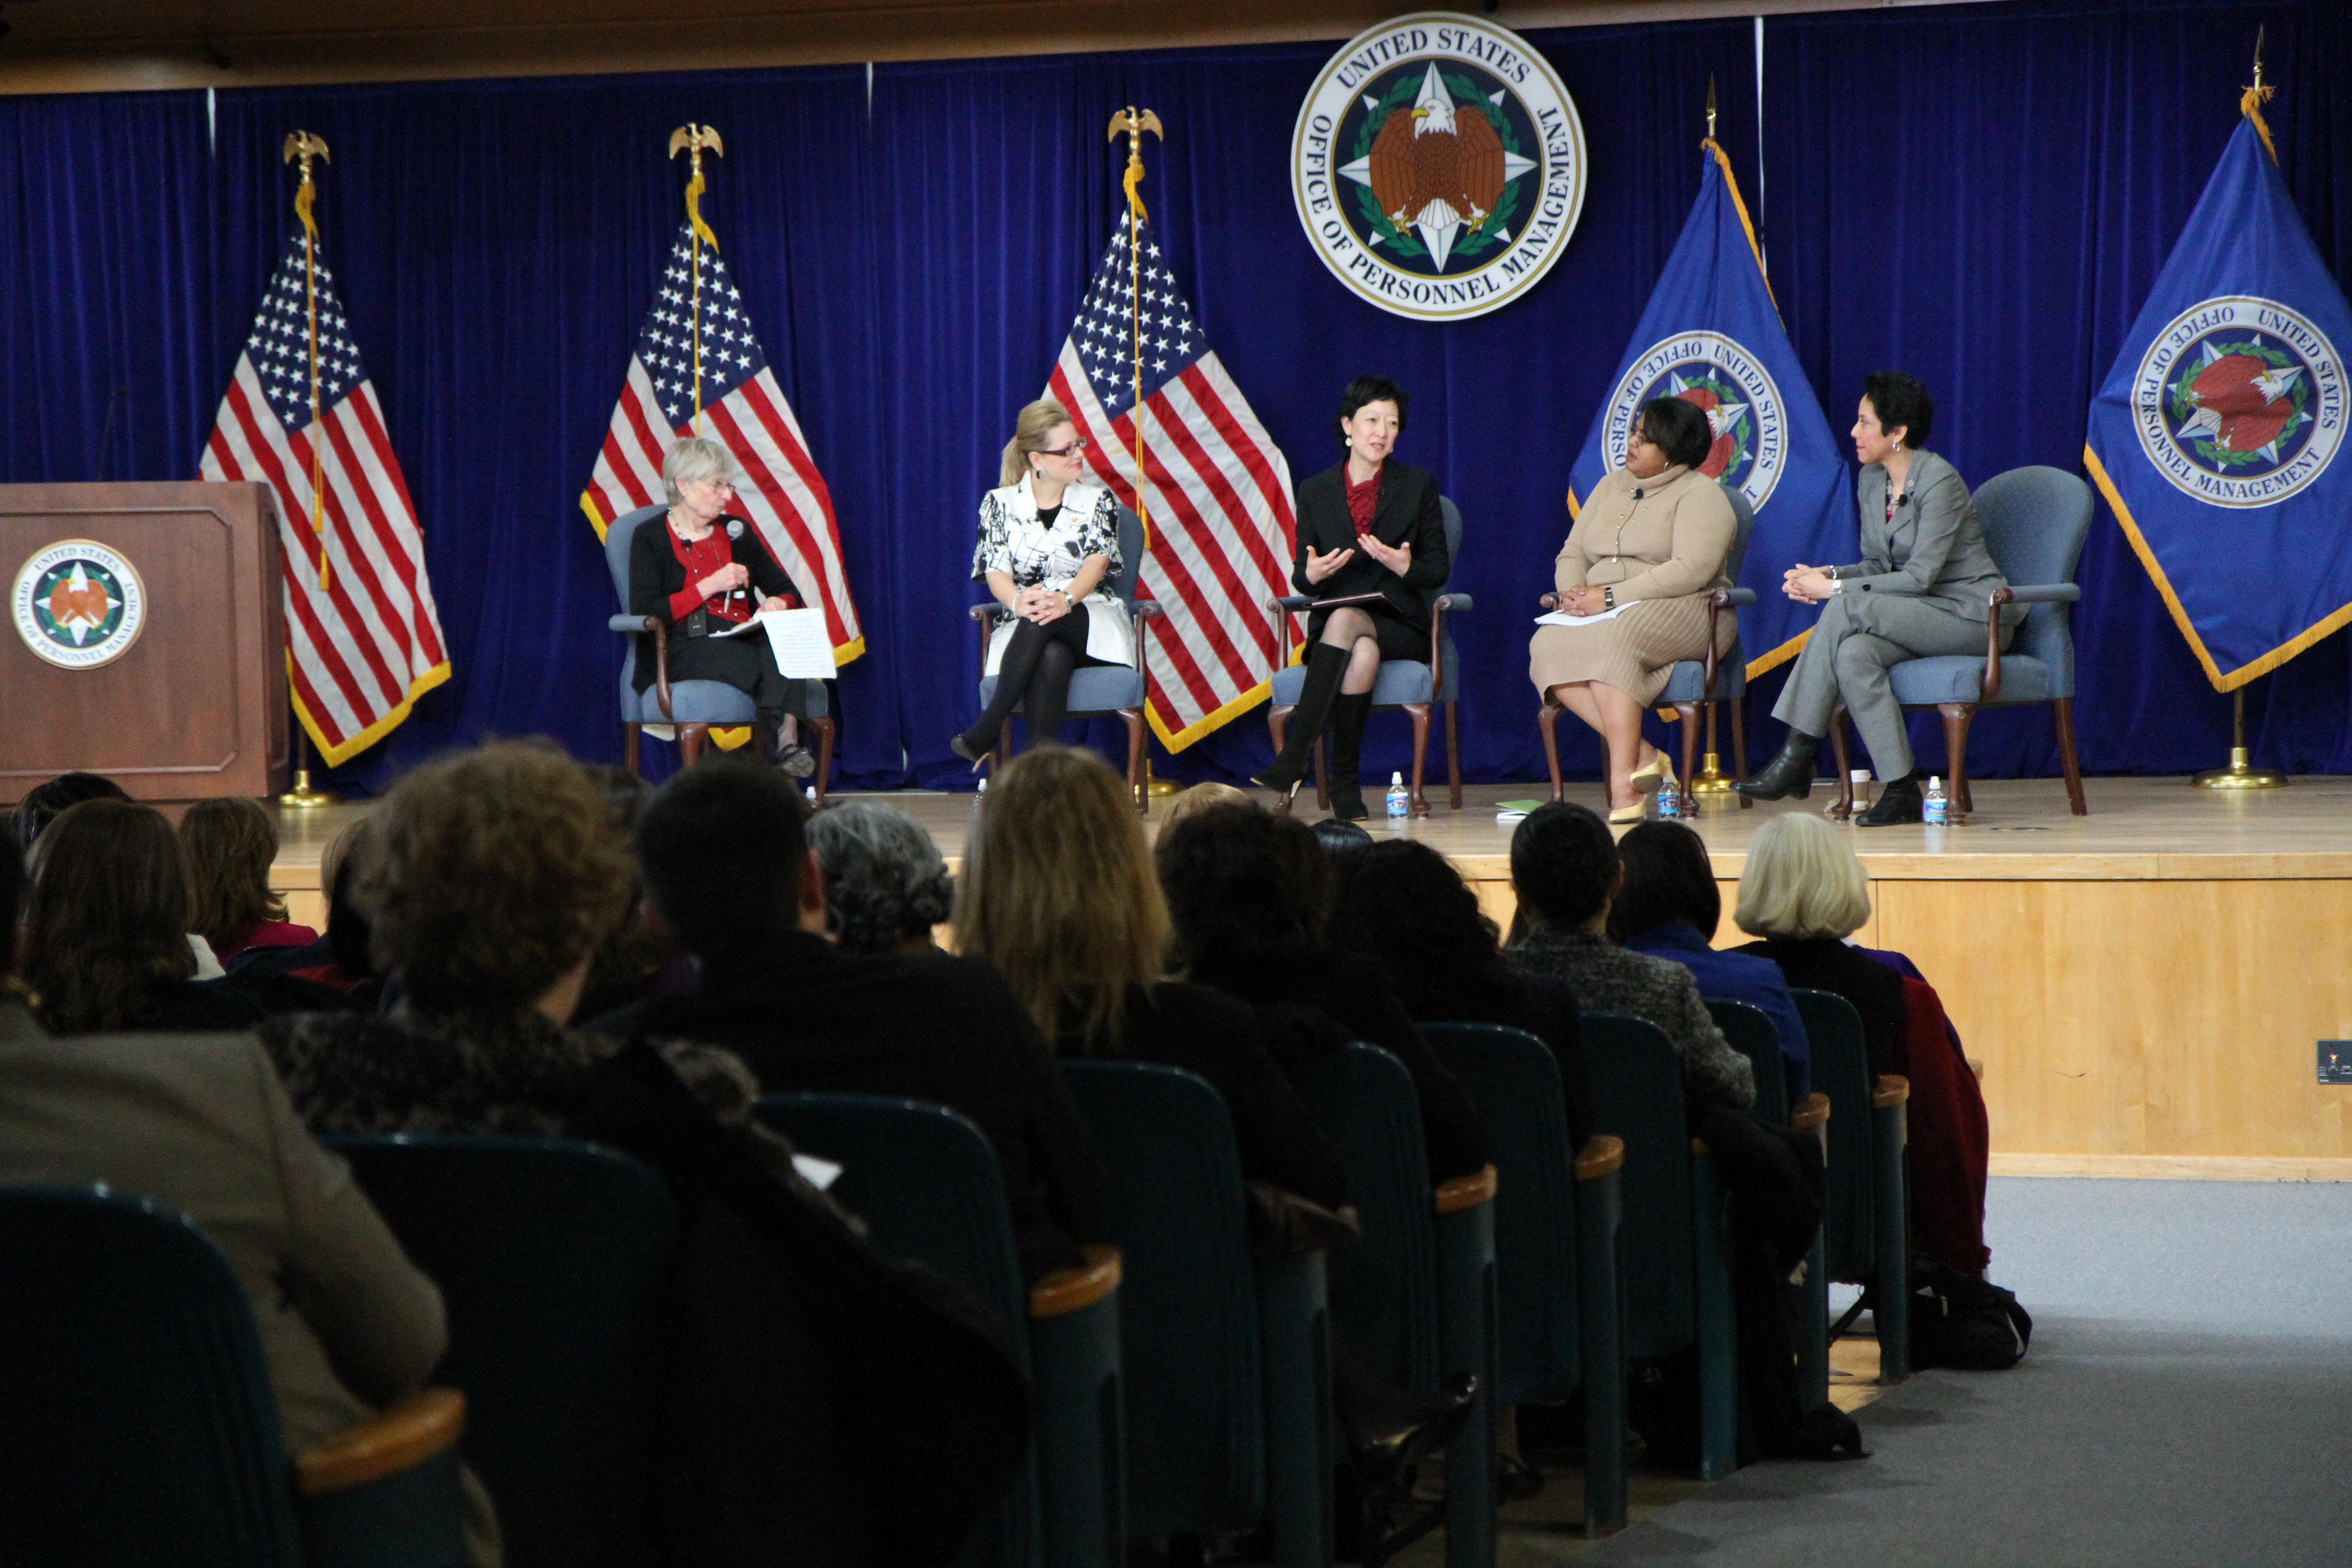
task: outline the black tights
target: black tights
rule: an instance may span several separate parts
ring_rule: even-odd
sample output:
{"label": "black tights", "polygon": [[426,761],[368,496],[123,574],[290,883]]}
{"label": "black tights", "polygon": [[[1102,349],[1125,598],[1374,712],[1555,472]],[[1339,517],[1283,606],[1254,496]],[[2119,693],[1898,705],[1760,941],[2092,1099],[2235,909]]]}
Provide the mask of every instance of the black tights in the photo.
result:
{"label": "black tights", "polygon": [[1017,619],[1002,659],[992,701],[964,735],[975,752],[994,749],[1004,722],[1017,705],[1024,709],[1029,745],[1056,742],[1067,714],[1068,691],[1076,669],[1105,662],[1089,657],[1086,651],[1090,621],[1087,612],[1076,609],[1044,626],[1025,618]]}

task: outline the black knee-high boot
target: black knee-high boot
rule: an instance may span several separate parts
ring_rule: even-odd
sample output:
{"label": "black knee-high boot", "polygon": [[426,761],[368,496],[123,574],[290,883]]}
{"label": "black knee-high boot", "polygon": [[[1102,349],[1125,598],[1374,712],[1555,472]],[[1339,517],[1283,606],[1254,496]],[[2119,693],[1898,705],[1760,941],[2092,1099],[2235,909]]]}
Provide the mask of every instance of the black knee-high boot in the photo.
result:
{"label": "black knee-high boot", "polygon": [[1309,651],[1303,690],[1292,712],[1283,748],[1272,764],[1251,781],[1269,789],[1286,794],[1294,789],[1303,776],[1311,748],[1321,734],[1350,657],[1350,650],[1318,641]]}
{"label": "black knee-high boot", "polygon": [[1372,700],[1370,692],[1353,694],[1341,693],[1334,700],[1331,709],[1330,795],[1333,816],[1341,821],[1362,821],[1369,816],[1360,787],[1360,747]]}
{"label": "black knee-high boot", "polygon": [[1026,618],[1017,620],[999,666],[998,679],[990,703],[970,728],[950,740],[950,749],[959,756],[976,763],[996,746],[1004,721],[1024,696],[1049,640],[1042,627]]}

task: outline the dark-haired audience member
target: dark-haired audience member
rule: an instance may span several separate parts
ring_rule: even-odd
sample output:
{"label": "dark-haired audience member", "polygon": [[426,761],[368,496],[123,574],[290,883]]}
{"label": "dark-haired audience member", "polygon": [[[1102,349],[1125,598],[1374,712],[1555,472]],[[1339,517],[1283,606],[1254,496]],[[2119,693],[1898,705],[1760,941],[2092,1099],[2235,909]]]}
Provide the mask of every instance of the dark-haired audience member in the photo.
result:
{"label": "dark-haired audience member", "polygon": [[1355,1039],[1386,1049],[1406,1067],[1417,1089],[1431,1181],[1436,1184],[1481,1172],[1488,1162],[1486,1131],[1469,1099],[1431,1050],[1378,962],[1332,948],[1328,936],[1332,881],[1329,858],[1307,823],[1251,807],[1222,806],[1202,812],[1160,833],[1155,847],[1156,867],[1174,926],[1181,973],[1260,1007],[1279,1010],[1296,1026],[1279,1033],[1275,1046],[1294,1074],[1305,1060]]}
{"label": "dark-haired audience member", "polygon": [[1024,1272],[1033,1282],[1052,1270],[1084,1266],[1084,1247],[1105,1240],[1100,1169],[1086,1129],[1034,1021],[987,962],[935,951],[917,955],[848,954],[827,940],[824,875],[807,844],[803,798],[787,778],[728,760],[691,769],[668,781],[641,816],[635,836],[643,876],[657,918],[702,963],[702,984],[693,997],[650,999],[591,1025],[618,1037],[697,1040],[737,1050],[768,1091],[844,1091],[895,1095],[945,1103],[971,1118],[995,1147]]}
{"label": "dark-haired audience member", "polygon": [[1705,999],[1743,1002],[1759,1008],[1772,1024],[1780,1043],[1789,1104],[1795,1107],[1810,1095],[1810,1047],[1784,973],[1771,962],[1711,946],[1721,918],[1721,898],[1704,842],[1696,833],[1679,822],[1661,821],[1633,826],[1617,843],[1624,879],[1609,913],[1609,933],[1626,950],[1675,962],[1692,973]]}
{"label": "dark-haired audience member", "polygon": [[1748,851],[1733,920],[1756,939],[1737,951],[1775,963],[1790,985],[1831,992],[1848,999],[1861,1016],[1872,1074],[1903,1074],[1906,1070],[1903,978],[1844,940],[1871,917],[1867,879],[1845,837],[1826,822],[1803,812],[1773,816],[1758,830]]}
{"label": "dark-haired audience member", "polygon": [[[757,1083],[739,1058],[705,1044],[626,1042],[566,1027],[597,946],[635,879],[611,802],[588,772],[548,747],[503,742],[425,763],[399,781],[373,816],[355,890],[373,916],[375,954],[402,988],[389,1016],[310,1015],[269,1020],[260,1030],[295,1104],[314,1130],[346,1133],[462,1132],[583,1137],[616,1145],[654,1165],[681,1195],[678,1264],[656,1313],[666,1332],[656,1452],[666,1560],[710,1564],[901,1561],[890,1546],[923,1510],[891,1494],[894,1449],[939,1462],[927,1434],[902,1431],[901,1415],[935,1399],[984,1474],[1009,1474],[1016,1442],[1003,1428],[1017,1388],[982,1335],[954,1330],[941,1356],[940,1326],[793,1169],[790,1146],[751,1119]],[[894,1412],[876,1419],[863,1369],[907,1358]]]}
{"label": "dark-haired audience member", "polygon": [[1330,930],[1334,946],[1380,961],[1402,1003],[1418,1022],[1481,1022],[1506,1026],[1535,1035],[1549,1046],[1559,1068],[1570,1142],[1580,1149],[1591,1131],[1590,1080],[1582,1050],[1577,994],[1568,982],[1514,970],[1502,954],[1497,926],[1479,910],[1475,895],[1454,867],[1433,847],[1413,839],[1392,839],[1334,859],[1337,888]]}
{"label": "dark-haired audience member", "polygon": [[1747,1058],[1728,1045],[1712,1021],[1692,972],[1679,964],[1618,947],[1606,935],[1608,913],[1623,875],[1619,853],[1605,824],[1584,806],[1553,801],[1530,813],[1515,832],[1509,855],[1513,884],[1523,912],[1528,915],[1521,940],[1508,953],[1512,963],[1525,973],[1555,976],[1571,984],[1583,1009],[1622,1012],[1648,1020],[1664,1032],[1680,1057],[1686,1103],[1746,1109],[1754,1101],[1753,1074]]}
{"label": "dark-haired audience member", "polygon": [[61,774],[28,791],[15,811],[16,839],[29,860],[35,842],[51,822],[76,805],[97,799],[129,801],[130,795],[111,780],[93,773],[76,771]]}
{"label": "dark-haired audience member", "polygon": [[188,931],[191,905],[184,849],[169,823],[152,807],[100,796],[69,807],[41,831],[33,858],[34,883],[25,917],[23,969],[43,1026],[58,1035],[138,1030],[205,1031],[248,1028],[262,1016],[262,1008],[236,987],[216,979],[197,980],[198,960]]}
{"label": "dark-haired audience member", "polygon": [[929,835],[904,813],[877,800],[847,801],[812,817],[805,826],[809,842],[823,871],[829,931],[845,952],[925,954],[936,946],[934,929],[950,918],[956,885]]}
{"label": "dark-haired audience member", "polygon": [[[288,1450],[299,1454],[419,1388],[447,1346],[441,1298],[434,1283],[412,1265],[343,1164],[305,1131],[260,1046],[248,1035],[87,1035],[58,1040],[41,1026],[14,971],[24,871],[15,839],[0,839],[0,1181],[107,1185],[185,1214],[215,1239],[247,1291]],[[468,1479],[466,1500],[467,1557],[478,1566],[500,1562],[497,1523],[485,1494]]]}
{"label": "dark-haired audience member", "polygon": [[[585,1021],[653,995],[689,994],[699,979],[693,959],[667,931],[647,918],[642,881],[633,879],[612,925],[596,948],[574,1016]],[[610,764],[586,764],[583,771],[603,790],[625,843],[655,788],[632,770]]]}
{"label": "dark-haired audience member", "polygon": [[1375,842],[1370,833],[1356,822],[1331,817],[1316,822],[1312,826],[1318,842],[1337,864],[1356,852],[1371,847]]}
{"label": "dark-haired audience member", "polygon": [[269,873],[279,847],[277,825],[268,810],[256,801],[238,796],[203,800],[192,805],[180,822],[179,834],[189,862],[193,931],[205,938],[224,968],[251,948],[299,948],[319,939],[316,929],[289,921],[284,899],[269,886]]}
{"label": "dark-haired audience member", "polygon": [[370,953],[370,928],[353,896],[357,865],[367,838],[367,817],[348,823],[328,844],[322,854],[319,876],[328,906],[326,932],[298,947],[254,947],[241,952],[228,967],[229,976],[247,988],[268,976],[285,976],[342,994],[358,1011],[373,1010],[383,989]]}

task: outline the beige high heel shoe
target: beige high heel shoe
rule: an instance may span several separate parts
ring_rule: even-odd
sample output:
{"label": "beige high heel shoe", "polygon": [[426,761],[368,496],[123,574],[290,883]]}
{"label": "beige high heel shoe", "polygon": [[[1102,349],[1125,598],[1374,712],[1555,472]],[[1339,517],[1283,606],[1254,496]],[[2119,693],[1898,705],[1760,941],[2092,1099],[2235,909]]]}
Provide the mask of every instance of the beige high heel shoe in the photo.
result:
{"label": "beige high heel shoe", "polygon": [[1652,760],[1631,773],[1629,782],[1644,795],[1654,795],[1670,782],[1679,787],[1670,757],[1664,750],[1659,749]]}

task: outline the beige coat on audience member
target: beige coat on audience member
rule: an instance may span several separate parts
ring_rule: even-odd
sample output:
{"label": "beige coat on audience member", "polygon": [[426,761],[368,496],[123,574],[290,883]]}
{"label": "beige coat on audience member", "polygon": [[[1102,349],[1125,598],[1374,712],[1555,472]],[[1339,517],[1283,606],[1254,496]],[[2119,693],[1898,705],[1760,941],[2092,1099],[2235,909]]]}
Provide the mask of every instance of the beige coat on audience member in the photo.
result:
{"label": "beige coat on audience member", "polygon": [[[1564,683],[1597,680],[1627,691],[1645,706],[1662,691],[1674,663],[1705,658],[1707,594],[1731,585],[1723,570],[1738,528],[1734,510],[1719,482],[1677,464],[1650,479],[1638,479],[1621,468],[1597,483],[1555,561],[1556,592],[1584,586],[1614,587],[1618,605],[1638,604],[1614,619],[1589,626],[1537,626],[1530,648],[1530,676],[1540,693]],[[1718,616],[1718,652],[1727,649],[1736,631],[1734,616]]]}
{"label": "beige coat on audience member", "polygon": [[0,1180],[109,1185],[186,1213],[219,1245],[249,1296],[289,1452],[299,1452],[420,1386],[446,1347],[443,1304],[436,1286],[411,1264],[341,1159],[322,1149],[300,1124],[259,1041],[244,1035],[48,1037],[22,1005],[0,997]]}

